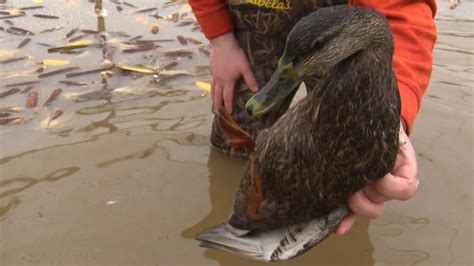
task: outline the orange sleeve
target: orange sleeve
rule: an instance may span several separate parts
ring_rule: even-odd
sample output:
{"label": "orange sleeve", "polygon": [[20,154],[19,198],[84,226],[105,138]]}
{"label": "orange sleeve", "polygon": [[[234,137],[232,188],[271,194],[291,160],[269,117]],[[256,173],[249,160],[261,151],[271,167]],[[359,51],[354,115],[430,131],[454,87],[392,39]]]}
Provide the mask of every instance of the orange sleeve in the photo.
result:
{"label": "orange sleeve", "polygon": [[228,7],[227,0],[189,0],[189,4],[190,4],[193,10],[197,20],[200,25],[202,30],[206,37],[206,38],[211,39],[218,36],[228,32],[232,31],[233,27],[232,20]]}
{"label": "orange sleeve", "polygon": [[389,23],[393,33],[395,50],[393,60],[394,70],[398,83],[402,105],[401,115],[407,126],[408,132],[411,132],[416,115],[419,109],[422,97],[428,85],[432,69],[432,52],[437,35],[433,17],[436,12],[436,4],[434,0],[393,0],[389,1],[385,0],[350,0],[350,4],[373,8],[387,17]]}

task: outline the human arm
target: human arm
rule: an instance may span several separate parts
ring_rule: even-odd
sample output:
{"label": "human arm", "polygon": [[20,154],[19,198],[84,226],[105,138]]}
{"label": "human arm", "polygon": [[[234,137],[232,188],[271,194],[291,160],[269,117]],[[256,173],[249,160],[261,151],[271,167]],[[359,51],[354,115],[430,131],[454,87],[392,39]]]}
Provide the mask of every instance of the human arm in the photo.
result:
{"label": "human arm", "polygon": [[401,124],[400,135],[406,140],[406,144],[401,144],[394,169],[384,177],[351,196],[348,200],[348,204],[353,213],[343,220],[335,233],[341,235],[349,231],[358,214],[372,219],[378,217],[383,211],[385,207],[385,202],[392,199],[407,200],[415,194],[417,181],[417,165],[415,151],[412,144],[407,135],[412,130],[415,117],[419,109],[421,99],[428,85],[432,67],[432,51],[436,38],[436,32],[433,19],[436,9],[435,1],[422,1],[400,0],[386,1],[352,0],[351,4],[373,8],[386,16],[391,27],[394,39],[395,51],[393,59],[394,70],[398,83],[402,105],[401,117],[407,126],[406,133]]}
{"label": "human arm", "polygon": [[225,0],[209,0],[205,1],[191,0],[189,2],[202,29],[206,37],[210,40],[211,46],[211,54],[210,63],[212,79],[211,86],[211,95],[215,111],[223,104],[230,114],[232,110],[234,91],[234,86],[238,78],[242,76],[244,80],[251,90],[255,92],[258,90],[258,84],[251,69],[247,58],[245,54],[239,46],[233,34],[232,20]]}

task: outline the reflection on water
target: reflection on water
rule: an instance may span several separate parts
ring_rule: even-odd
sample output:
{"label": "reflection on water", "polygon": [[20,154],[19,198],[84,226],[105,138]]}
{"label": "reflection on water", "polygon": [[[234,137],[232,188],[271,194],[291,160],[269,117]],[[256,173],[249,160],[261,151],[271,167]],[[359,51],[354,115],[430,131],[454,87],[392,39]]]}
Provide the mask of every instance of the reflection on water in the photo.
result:
{"label": "reflection on water", "polygon": [[[212,118],[208,93],[195,85],[196,81],[209,82],[208,57],[194,44],[181,45],[176,39],[177,34],[198,39],[207,47],[206,41],[197,29],[189,6],[180,1],[164,3],[139,0],[126,2],[104,0],[93,3],[69,0],[65,1],[43,1],[42,8],[28,11],[26,16],[0,20],[0,27],[6,28],[13,26],[34,31],[34,36],[19,36],[0,30],[0,61],[24,57],[18,61],[1,64],[0,94],[17,86],[22,91],[0,99],[0,108],[11,107],[10,117],[23,117],[22,123],[0,127],[0,261],[6,265],[75,265],[263,265],[218,251],[199,248],[194,238],[197,233],[224,220],[228,213],[245,164],[244,159],[223,155],[209,148],[209,137]],[[437,24],[439,36],[435,50],[433,76],[412,135],[418,156],[421,184],[416,197],[408,202],[391,202],[383,216],[371,222],[360,218],[349,235],[341,237],[332,236],[314,249],[290,262],[279,263],[288,265],[472,265],[472,172],[472,120],[473,28],[472,19],[464,14],[474,3],[465,2],[453,12],[440,2]],[[153,66],[172,61],[179,62],[173,69],[186,70],[193,74],[161,82],[156,76],[122,72],[110,77],[97,72],[71,78],[62,74],[40,78],[30,70],[42,67],[45,73],[67,67],[79,67],[80,71],[101,68],[104,58],[119,63]],[[79,50],[79,54],[61,53],[47,54],[48,47],[60,45],[78,37],[92,41],[94,46]],[[124,54],[138,40],[155,40],[156,50]],[[165,57],[158,52],[162,48],[184,48],[192,51],[194,55],[173,58]],[[26,90],[39,92],[38,107],[29,109],[25,108]],[[17,7],[36,6],[32,1],[12,1],[0,5],[2,11]],[[42,106],[53,90],[61,87],[63,93],[49,106]],[[70,61],[66,66],[42,66],[43,59]],[[31,18],[32,13],[58,15],[59,19]],[[96,16],[95,9],[101,4],[107,11],[107,17]],[[50,117],[57,107],[65,113],[51,123]],[[153,22],[162,25],[156,36],[149,31]],[[16,48],[26,38],[32,39],[24,48]],[[2,74],[20,73],[24,76],[8,77]],[[11,87],[7,84],[24,83]]]}
{"label": "reflection on water", "polygon": [[[209,193],[211,205],[211,210],[201,221],[189,228],[185,229],[182,233],[183,238],[194,239],[196,234],[208,228],[224,221],[232,205],[232,201],[244,170],[245,164],[245,159],[233,156],[225,155],[211,148],[207,165],[209,170]],[[329,264],[334,265],[345,265],[349,263],[353,265],[373,265],[374,262],[371,256],[373,248],[369,240],[367,228],[369,224],[367,220],[360,220],[355,226],[353,232],[344,237],[331,237],[315,248],[301,256],[296,258],[290,262],[282,262],[277,264],[286,265],[325,265]],[[251,261],[220,251],[212,249],[208,249],[203,253],[207,258],[217,261],[222,265],[267,265],[267,263]],[[345,256],[340,256],[342,252]]]}

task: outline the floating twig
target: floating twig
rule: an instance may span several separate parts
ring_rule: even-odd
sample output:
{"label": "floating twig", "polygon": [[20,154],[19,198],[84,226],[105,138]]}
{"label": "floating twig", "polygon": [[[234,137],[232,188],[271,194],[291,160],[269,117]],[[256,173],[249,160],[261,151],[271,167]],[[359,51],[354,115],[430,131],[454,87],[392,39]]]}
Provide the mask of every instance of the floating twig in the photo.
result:
{"label": "floating twig", "polygon": [[75,70],[79,69],[79,67],[68,67],[66,68],[65,68],[48,72],[38,75],[38,78],[42,78],[51,76],[61,74]]}

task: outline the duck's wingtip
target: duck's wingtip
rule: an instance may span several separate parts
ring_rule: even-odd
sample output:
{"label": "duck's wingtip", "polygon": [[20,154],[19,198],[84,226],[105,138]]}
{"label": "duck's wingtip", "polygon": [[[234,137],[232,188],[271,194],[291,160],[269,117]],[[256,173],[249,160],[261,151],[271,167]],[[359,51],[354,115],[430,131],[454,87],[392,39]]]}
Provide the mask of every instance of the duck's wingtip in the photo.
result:
{"label": "duck's wingtip", "polygon": [[244,257],[255,260],[268,261],[264,257],[264,252],[262,248],[259,240],[254,238],[248,237],[240,237],[235,235],[230,231],[227,228],[225,224],[221,224],[206,230],[198,234],[195,239],[200,241],[199,246],[207,248],[212,248],[221,250],[226,251],[239,256]]}

